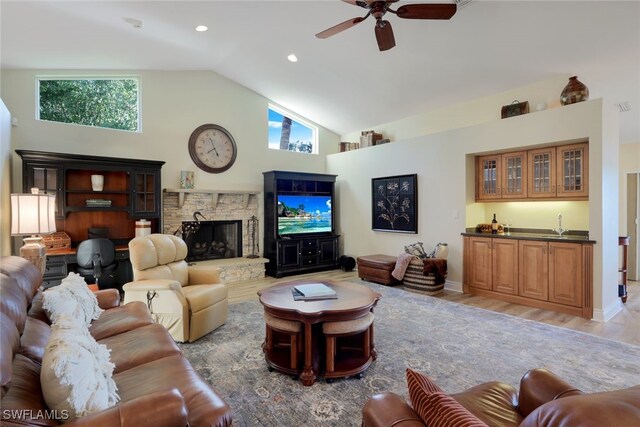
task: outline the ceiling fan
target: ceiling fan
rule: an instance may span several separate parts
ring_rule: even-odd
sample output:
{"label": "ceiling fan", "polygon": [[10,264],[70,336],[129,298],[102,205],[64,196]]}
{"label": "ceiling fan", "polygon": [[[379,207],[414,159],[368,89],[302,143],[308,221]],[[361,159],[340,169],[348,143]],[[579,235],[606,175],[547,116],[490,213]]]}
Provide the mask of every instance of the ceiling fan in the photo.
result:
{"label": "ceiling fan", "polygon": [[390,22],[382,19],[387,12],[391,12],[400,18],[409,19],[438,19],[445,20],[450,19],[456,12],[458,6],[454,3],[442,3],[414,4],[404,5],[394,10],[389,7],[399,0],[341,0],[347,3],[367,9],[368,11],[365,16],[350,19],[316,34],[316,38],[325,39],[352,27],[368,18],[369,16],[373,16],[376,20],[375,27],[375,33],[380,52],[381,51],[389,50],[395,46],[395,41],[392,27]]}

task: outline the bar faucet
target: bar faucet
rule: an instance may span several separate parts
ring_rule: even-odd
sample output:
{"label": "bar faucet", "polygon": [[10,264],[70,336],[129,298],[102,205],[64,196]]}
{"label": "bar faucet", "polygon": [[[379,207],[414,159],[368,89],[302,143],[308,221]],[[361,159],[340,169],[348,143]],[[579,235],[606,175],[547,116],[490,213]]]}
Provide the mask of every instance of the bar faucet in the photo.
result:
{"label": "bar faucet", "polygon": [[563,233],[570,231],[567,229],[563,229],[562,226],[562,214],[558,214],[558,228],[555,228],[551,230],[555,232],[561,237]]}

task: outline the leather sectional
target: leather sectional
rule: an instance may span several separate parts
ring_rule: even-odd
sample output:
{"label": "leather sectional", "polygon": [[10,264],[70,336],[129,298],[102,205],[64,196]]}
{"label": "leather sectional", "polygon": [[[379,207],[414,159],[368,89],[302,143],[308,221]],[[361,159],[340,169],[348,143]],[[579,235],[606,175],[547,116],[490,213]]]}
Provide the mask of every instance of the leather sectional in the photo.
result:
{"label": "leather sectional", "polygon": [[[113,376],[121,401],[115,406],[76,420],[66,425],[116,426],[120,425],[189,426],[231,426],[231,410],[222,398],[202,379],[183,355],[166,329],[162,326],[154,323],[145,304],[137,301],[121,306],[118,290],[109,289],[96,292],[100,307],[105,310],[99,318],[92,323],[89,329],[92,336],[111,350],[111,360],[115,365]],[[40,383],[40,366],[51,331],[49,321],[42,307],[41,274],[31,263],[19,257],[0,257],[0,290],[2,297],[0,301],[0,364],[2,425],[57,425],[58,421],[46,418],[47,410]]]}

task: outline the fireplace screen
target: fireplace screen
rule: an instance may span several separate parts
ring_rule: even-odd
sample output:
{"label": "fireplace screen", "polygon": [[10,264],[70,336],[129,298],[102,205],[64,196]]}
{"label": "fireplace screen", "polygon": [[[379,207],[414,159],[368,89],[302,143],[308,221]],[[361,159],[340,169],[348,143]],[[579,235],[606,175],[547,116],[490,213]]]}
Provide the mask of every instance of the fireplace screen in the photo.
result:
{"label": "fireplace screen", "polygon": [[188,262],[201,260],[231,258],[242,257],[242,220],[233,220],[231,221],[187,221],[183,222],[183,239],[186,243],[188,248],[188,254],[186,259]]}

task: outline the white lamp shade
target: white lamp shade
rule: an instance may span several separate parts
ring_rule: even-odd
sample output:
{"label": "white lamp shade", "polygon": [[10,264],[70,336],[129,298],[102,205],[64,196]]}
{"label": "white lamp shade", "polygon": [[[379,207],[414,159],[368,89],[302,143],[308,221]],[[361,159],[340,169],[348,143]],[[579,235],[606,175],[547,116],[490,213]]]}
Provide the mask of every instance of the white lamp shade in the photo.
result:
{"label": "white lamp shade", "polygon": [[12,235],[24,235],[49,234],[56,231],[55,216],[55,196],[43,194],[11,194],[12,221],[11,232]]}

